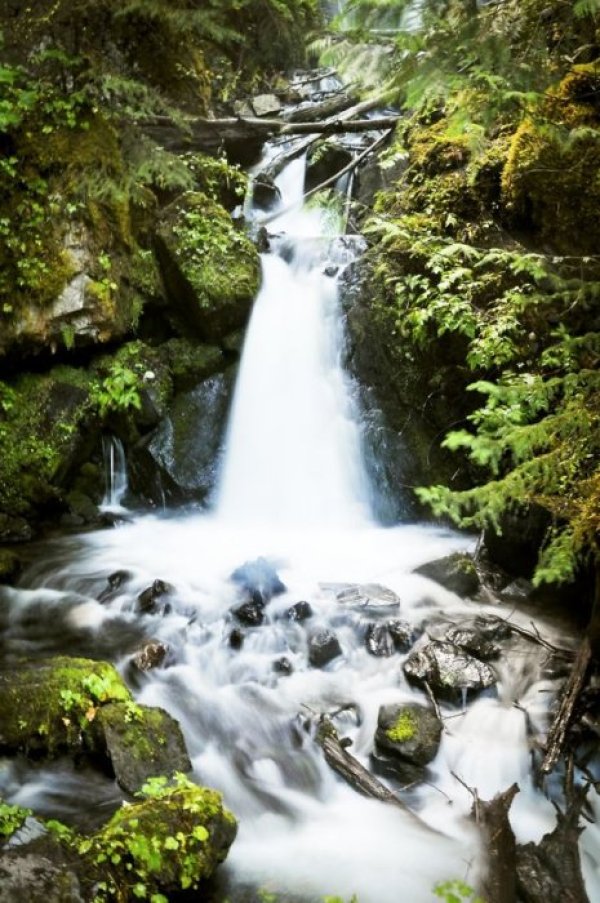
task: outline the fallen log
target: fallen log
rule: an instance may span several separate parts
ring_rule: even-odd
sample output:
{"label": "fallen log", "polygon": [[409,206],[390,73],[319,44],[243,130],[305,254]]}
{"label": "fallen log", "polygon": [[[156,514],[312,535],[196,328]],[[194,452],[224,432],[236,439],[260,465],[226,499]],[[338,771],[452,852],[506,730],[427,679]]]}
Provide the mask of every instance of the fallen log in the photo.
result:
{"label": "fallen log", "polygon": [[518,784],[514,784],[505,791],[498,794],[490,801],[482,801],[474,791],[473,815],[480,828],[487,852],[487,869],[481,887],[481,894],[486,903],[516,903],[516,842],[508,816],[511,804],[519,789]]}
{"label": "fallen log", "polygon": [[546,748],[546,753],[540,767],[540,773],[549,774],[555,767],[562,753],[567,737],[568,731],[572,723],[579,697],[586,684],[592,663],[592,648],[589,636],[585,636],[575,658],[569,679],[566,684],[562,693],[561,702],[548,734]]}
{"label": "fallen log", "polygon": [[289,111],[283,113],[283,118],[288,122],[307,122],[320,120],[322,118],[328,118],[344,111],[356,104],[356,98],[344,91],[327,97],[323,100],[314,102],[308,101],[300,104]]}

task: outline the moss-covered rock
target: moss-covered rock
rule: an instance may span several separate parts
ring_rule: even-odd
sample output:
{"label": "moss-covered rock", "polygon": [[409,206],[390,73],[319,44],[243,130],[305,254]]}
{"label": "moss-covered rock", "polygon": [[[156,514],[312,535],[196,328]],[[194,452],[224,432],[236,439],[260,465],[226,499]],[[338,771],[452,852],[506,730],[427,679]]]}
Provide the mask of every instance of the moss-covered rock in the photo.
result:
{"label": "moss-covered rock", "polygon": [[130,900],[137,896],[135,888],[143,883],[147,899],[155,893],[171,894],[197,888],[225,858],[237,832],[237,825],[234,817],[223,805],[219,792],[196,786],[180,775],[171,788],[161,779],[152,780],[145,786],[149,798],[119,810],[102,830],[78,843],[79,852],[88,864],[90,874],[105,883],[104,899]]}
{"label": "moss-covered rock", "polygon": [[378,715],[378,726],[375,737],[375,744],[380,753],[419,766],[426,766],[435,756],[439,747],[442,729],[442,723],[430,708],[414,703],[399,705],[387,705],[380,708]]}
{"label": "moss-covered rock", "polygon": [[55,755],[66,750],[93,750],[96,744],[90,728],[101,706],[111,702],[133,703],[131,695],[112,665],[107,663],[68,657],[57,657],[36,662],[22,662],[18,666],[0,672],[0,748],[7,751],[49,755]]}
{"label": "moss-covered rock", "polygon": [[468,597],[476,594],[480,586],[480,580],[474,560],[469,554],[457,552],[443,558],[428,562],[416,568],[415,572],[436,582],[462,597]]}
{"label": "moss-covered rock", "polygon": [[163,709],[137,705],[133,707],[130,703],[116,702],[104,705],[99,709],[95,727],[99,732],[99,744],[105,747],[118,783],[126,792],[133,793],[139,791],[145,782],[154,775],[171,775],[176,772],[188,772],[192,767],[179,724]]}
{"label": "moss-covered rock", "polygon": [[184,195],[165,211],[162,225],[157,234],[159,258],[165,283],[171,304],[176,311],[179,327],[184,334],[191,334],[210,342],[217,341],[246,322],[259,282],[259,258],[256,248],[243,232],[238,229],[225,209],[204,194],[191,192]]}

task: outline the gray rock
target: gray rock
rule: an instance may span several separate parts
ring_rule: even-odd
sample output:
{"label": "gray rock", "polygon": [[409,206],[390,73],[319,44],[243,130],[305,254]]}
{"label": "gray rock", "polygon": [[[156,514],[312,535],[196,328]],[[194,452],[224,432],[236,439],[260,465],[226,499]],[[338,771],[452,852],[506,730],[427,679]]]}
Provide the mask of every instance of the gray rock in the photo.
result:
{"label": "gray rock", "polygon": [[487,661],[497,658],[500,654],[501,649],[498,645],[491,641],[482,633],[474,629],[463,627],[455,627],[448,631],[445,636],[445,641],[473,655],[477,658],[483,661]]}
{"label": "gray rock", "polygon": [[501,597],[507,601],[517,603],[522,603],[527,601],[534,592],[534,588],[531,582],[527,578],[520,577],[501,590]]}
{"label": "gray rock", "polygon": [[253,110],[249,102],[245,100],[235,101],[233,107],[235,115],[243,118],[252,117],[255,115]]}
{"label": "gray rock", "polygon": [[497,677],[494,671],[489,665],[448,643],[433,641],[420,649],[412,652],[404,664],[403,668],[407,678],[419,684],[427,682],[437,694],[453,700],[457,699],[463,689],[480,691],[496,684]]}
{"label": "gray rock", "polygon": [[251,102],[252,109],[257,117],[262,117],[276,114],[280,112],[282,107],[281,101],[279,99],[275,94],[262,94],[254,97]]}
{"label": "gray rock", "polygon": [[313,610],[310,604],[306,601],[299,601],[289,608],[287,612],[287,616],[291,621],[302,622],[313,616]]}
{"label": "gray rock", "polygon": [[83,903],[79,881],[76,875],[61,861],[60,850],[56,857],[52,851],[43,851],[12,849],[0,854],[0,903],[20,903],[25,900],[29,903]]}
{"label": "gray rock", "polygon": [[430,708],[414,703],[382,706],[379,711],[375,743],[378,752],[396,758],[407,761],[416,766],[424,766],[434,759],[439,747],[442,729],[442,723]]}
{"label": "gray rock", "polygon": [[338,656],[342,654],[342,650],[339,642],[336,636],[328,630],[320,630],[312,635],[309,639],[308,657],[311,666],[320,668],[325,666]]}
{"label": "gray rock", "polygon": [[284,656],[278,659],[273,662],[273,670],[277,673],[283,676],[290,676],[293,672],[293,668],[292,664],[288,658]]}
{"label": "gray rock", "polygon": [[233,613],[238,620],[246,626],[260,626],[264,621],[264,603],[259,599],[255,599],[246,602],[234,609]]}
{"label": "gray rock", "polygon": [[147,614],[154,614],[158,612],[160,608],[158,600],[172,591],[172,587],[164,581],[156,579],[151,586],[146,589],[138,596],[137,603],[138,610],[142,613]]}
{"label": "gray rock", "polygon": [[389,657],[395,653],[395,645],[392,637],[385,624],[375,624],[373,623],[368,625],[365,641],[366,648],[369,653],[377,657]]}
{"label": "gray rock", "polygon": [[391,590],[379,584],[336,584],[324,583],[319,585],[323,591],[333,593],[338,602],[348,607],[378,611],[392,609],[398,609],[400,605],[400,598]]}
{"label": "gray rock", "polygon": [[266,558],[260,557],[254,561],[246,562],[234,570],[229,579],[251,595],[258,594],[264,603],[273,597],[286,591],[286,586],[280,579],[273,565]]}
{"label": "gray rock", "polygon": [[150,777],[158,775],[172,775],[177,772],[189,772],[192,768],[179,723],[162,709],[138,705],[133,709],[126,703],[112,703],[101,707],[96,718],[96,730],[101,731],[101,737],[119,785],[129,793],[136,793]]}
{"label": "gray rock", "polygon": [[274,207],[281,199],[281,193],[271,176],[267,173],[261,172],[254,177],[252,184],[252,199],[254,206],[265,211]]}
{"label": "gray rock", "polygon": [[481,584],[473,559],[470,555],[458,552],[440,559],[429,562],[415,569],[415,572],[436,582],[453,592],[462,597],[469,597],[477,593]]}
{"label": "gray rock", "polygon": [[386,622],[386,626],[393,640],[395,647],[398,652],[407,652],[415,641],[417,634],[409,623],[397,619],[393,619]]}

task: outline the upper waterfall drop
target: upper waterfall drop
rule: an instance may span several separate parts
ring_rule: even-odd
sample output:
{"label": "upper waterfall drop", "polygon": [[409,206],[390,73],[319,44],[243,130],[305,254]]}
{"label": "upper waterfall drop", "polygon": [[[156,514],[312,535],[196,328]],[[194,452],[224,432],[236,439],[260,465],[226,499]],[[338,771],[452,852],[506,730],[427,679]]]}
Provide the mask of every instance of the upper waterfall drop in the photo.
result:
{"label": "upper waterfall drop", "polygon": [[252,522],[272,526],[353,526],[371,521],[368,484],[362,458],[360,430],[353,405],[349,382],[341,366],[342,334],[338,308],[338,288],[335,276],[328,275],[349,259],[348,252],[327,211],[303,206],[303,192],[306,161],[304,157],[291,162],[275,181],[281,194],[280,212],[273,224],[280,234],[273,240],[273,252],[262,256],[263,279],[248,328],[227,434],[221,479],[217,495],[217,516],[237,524]]}

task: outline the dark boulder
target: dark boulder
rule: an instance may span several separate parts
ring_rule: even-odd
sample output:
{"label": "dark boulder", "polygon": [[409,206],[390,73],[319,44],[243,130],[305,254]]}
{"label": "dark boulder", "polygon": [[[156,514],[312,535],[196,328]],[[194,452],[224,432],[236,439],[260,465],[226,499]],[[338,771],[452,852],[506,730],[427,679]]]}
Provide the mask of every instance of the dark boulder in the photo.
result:
{"label": "dark boulder", "polygon": [[234,616],[244,625],[250,627],[260,626],[264,621],[264,603],[259,599],[252,599],[233,609]]}
{"label": "dark boulder", "polygon": [[18,516],[13,516],[0,512],[0,543],[13,543],[26,542],[32,539],[33,535],[33,530],[29,523],[23,518]]}
{"label": "dark boulder", "polygon": [[110,761],[118,783],[127,792],[135,794],[150,777],[158,775],[170,776],[178,772],[188,772],[192,768],[179,723],[162,709],[128,703],[112,703],[102,707],[98,713],[94,727],[100,734],[99,742]]}
{"label": "dark boulder", "polygon": [[0,584],[12,584],[19,576],[22,570],[22,562],[18,555],[12,551],[7,549],[0,549]]}
{"label": "dark boulder", "polygon": [[308,655],[309,663],[314,667],[320,668],[325,666],[343,653],[339,642],[336,636],[328,630],[320,630],[313,634],[309,639]]}
{"label": "dark boulder", "polygon": [[241,649],[243,645],[245,637],[243,632],[238,628],[233,628],[230,633],[228,639],[228,643],[230,647],[235,650]]}
{"label": "dark boulder", "polygon": [[272,177],[267,172],[260,172],[255,177],[252,183],[252,199],[254,206],[264,211],[272,209],[281,199],[281,194]]}
{"label": "dark boulder", "polygon": [[386,622],[386,627],[391,636],[397,651],[402,653],[408,651],[415,641],[418,634],[409,623],[398,619],[393,619]]}
{"label": "dark boulder", "polygon": [[393,619],[380,624],[374,623],[368,624],[365,640],[367,651],[374,656],[388,657],[397,652],[406,652],[414,642],[414,633],[410,624],[397,619]]}
{"label": "dark boulder", "polygon": [[457,552],[443,558],[429,562],[415,569],[415,572],[436,582],[452,592],[462,597],[469,597],[475,595],[479,589],[480,582],[476,567],[472,557],[468,554]]}
{"label": "dark boulder", "polygon": [[312,617],[313,615],[313,610],[309,602],[305,601],[299,601],[289,608],[287,612],[287,616],[291,621],[302,622]]}
{"label": "dark boulder", "polygon": [[0,903],[18,903],[25,900],[29,903],[83,903],[84,899],[79,879],[67,858],[60,844],[48,835],[35,842],[23,845],[5,847],[0,854]]}
{"label": "dark boulder", "polygon": [[378,725],[375,736],[375,745],[379,753],[409,762],[417,766],[425,766],[435,758],[439,747],[443,724],[430,708],[415,703],[387,705],[380,707],[378,717]]}
{"label": "dark boulder", "polygon": [[490,527],[484,532],[484,547],[486,555],[492,563],[498,565],[510,574],[530,579],[537,564],[540,551],[552,521],[551,515],[544,509],[536,505],[531,505],[525,510],[506,511],[502,514],[498,530]]}
{"label": "dark boulder", "polygon": [[263,602],[267,602],[275,596],[286,592],[286,587],[280,579],[274,567],[267,559],[261,557],[256,560],[244,563],[231,574],[230,580],[242,589],[253,596],[257,594]]}
{"label": "dark boulder", "polygon": [[472,628],[464,627],[454,627],[447,632],[445,636],[445,641],[469,653],[482,661],[487,661],[498,658],[501,651],[500,646],[489,639],[484,633]]}
{"label": "dark boulder", "polygon": [[452,701],[459,701],[463,690],[481,691],[494,685],[498,677],[489,665],[449,643],[433,641],[410,654],[403,667],[406,677],[411,681],[418,684],[428,683],[437,694]]}
{"label": "dark boulder", "polygon": [[172,587],[167,583],[159,579],[157,579],[137,597],[137,607],[140,612],[144,614],[155,614],[162,610],[165,614],[165,607],[160,605],[158,600],[172,591]]}
{"label": "dark boulder", "polygon": [[305,182],[305,191],[310,191],[338,173],[352,161],[353,157],[351,152],[335,141],[326,141],[316,143],[308,154]]}

